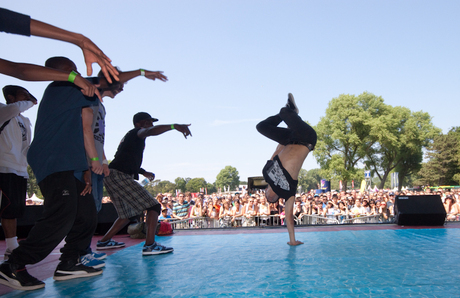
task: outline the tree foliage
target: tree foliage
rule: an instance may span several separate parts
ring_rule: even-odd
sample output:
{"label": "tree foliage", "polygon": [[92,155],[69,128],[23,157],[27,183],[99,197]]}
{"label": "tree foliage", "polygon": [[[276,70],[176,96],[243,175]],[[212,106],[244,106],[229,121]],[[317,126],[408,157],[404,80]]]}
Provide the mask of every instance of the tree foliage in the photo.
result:
{"label": "tree foliage", "polygon": [[[185,178],[177,177],[175,180],[176,189],[180,190],[180,192],[185,193],[186,189],[187,180]],[[190,178],[186,178],[189,180],[190,180]]]}
{"label": "tree foliage", "polygon": [[356,174],[358,162],[362,160],[365,156],[367,151],[375,144],[375,139],[371,137],[371,131],[375,123],[375,119],[385,113],[386,109],[383,99],[370,93],[364,92],[358,96],[341,94],[338,98],[333,98],[329,103],[325,116],[321,118],[319,123],[315,128],[318,136],[318,140],[314,155],[321,167],[322,176],[327,179],[331,179],[335,178],[343,181],[344,188],[346,189],[347,183]]}
{"label": "tree foliage", "polygon": [[404,183],[404,179],[418,171],[422,160],[422,151],[440,131],[432,123],[428,113],[420,112],[412,112],[408,109],[403,107],[394,107],[385,104],[383,98],[365,92],[357,96],[351,95],[342,95],[331,100],[326,111],[326,115],[322,117],[316,128],[318,136],[318,141],[314,155],[321,167],[321,175],[327,179],[342,180],[345,190],[350,180],[358,178],[363,169],[358,169],[358,164],[364,164],[366,169],[372,170],[377,176],[380,182],[380,188],[384,187],[388,177],[392,171],[399,171],[400,186]]}
{"label": "tree foliage", "polygon": [[390,173],[396,169],[399,171],[400,188],[404,183],[404,178],[420,169],[422,160],[422,149],[427,146],[434,137],[440,133],[439,129],[433,126],[431,119],[428,113],[420,112],[411,112],[408,108],[387,106],[386,111],[374,123],[370,135],[375,141],[375,145],[366,152],[366,158],[365,163],[369,169],[373,169],[379,179],[380,183],[379,188],[384,188],[386,182]]}
{"label": "tree foliage", "polygon": [[206,188],[207,184],[207,183],[204,178],[194,178],[190,180],[189,180],[187,184],[186,185],[186,191],[191,192],[200,192],[200,189],[205,188]]}
{"label": "tree foliage", "polygon": [[221,188],[230,186],[230,189],[237,189],[235,188],[239,186],[239,174],[236,168],[235,168],[231,166],[226,166],[225,168],[220,171],[216,178],[216,182],[215,183],[216,187]]}
{"label": "tree foliage", "polygon": [[175,193],[176,185],[173,183],[169,181],[165,180],[154,180],[145,186],[146,190],[155,197],[157,194],[162,193]]}
{"label": "tree foliage", "polygon": [[428,147],[426,154],[427,162],[423,164],[421,169],[418,174],[419,178],[415,183],[419,185],[454,185],[460,182],[460,165],[459,161],[460,147],[460,131],[459,127],[451,129],[447,134],[440,135],[434,138],[434,142]]}
{"label": "tree foliage", "polygon": [[217,192],[217,189],[215,185],[210,183],[207,183],[207,194],[211,194]]}
{"label": "tree foliage", "polygon": [[308,171],[304,169],[301,169],[299,173],[298,180],[298,185],[301,186],[302,192],[306,192],[312,189],[318,189],[321,181],[320,169],[312,169]]}
{"label": "tree foliage", "polygon": [[189,192],[200,192],[200,188],[201,189],[207,188],[208,194],[216,191],[216,187],[212,184],[206,182],[204,178],[181,178],[179,177],[175,179],[175,183],[165,180],[164,181],[160,180],[156,180],[149,183],[145,187],[154,197],[159,193],[175,193],[176,189],[180,190],[182,193]]}
{"label": "tree foliage", "polygon": [[27,193],[30,197],[31,196],[35,193],[38,198],[42,198],[43,200],[43,196],[38,185],[36,178],[30,166],[28,164],[27,169],[27,170],[29,177],[27,184]]}

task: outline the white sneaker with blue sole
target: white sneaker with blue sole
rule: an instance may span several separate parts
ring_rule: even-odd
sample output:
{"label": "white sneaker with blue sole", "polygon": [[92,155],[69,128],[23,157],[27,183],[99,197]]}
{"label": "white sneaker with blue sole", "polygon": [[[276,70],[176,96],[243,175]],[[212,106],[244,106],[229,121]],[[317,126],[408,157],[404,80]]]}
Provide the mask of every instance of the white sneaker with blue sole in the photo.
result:
{"label": "white sneaker with blue sole", "polygon": [[81,257],[80,258],[80,262],[85,266],[95,268],[101,268],[105,266],[105,262],[94,258],[92,254],[87,254]]}
{"label": "white sneaker with blue sole", "polygon": [[106,253],[92,252],[92,255],[95,259],[100,260],[104,260],[107,256],[107,254]]}

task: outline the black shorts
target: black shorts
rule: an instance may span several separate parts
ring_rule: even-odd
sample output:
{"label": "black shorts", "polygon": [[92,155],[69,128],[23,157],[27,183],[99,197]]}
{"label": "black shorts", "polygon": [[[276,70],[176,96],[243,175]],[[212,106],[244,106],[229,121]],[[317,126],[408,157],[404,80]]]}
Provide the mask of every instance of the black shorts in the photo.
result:
{"label": "black shorts", "polygon": [[23,177],[10,173],[0,173],[0,189],[2,193],[1,199],[0,218],[10,219],[21,218],[24,214],[26,198],[27,186],[27,179]]}

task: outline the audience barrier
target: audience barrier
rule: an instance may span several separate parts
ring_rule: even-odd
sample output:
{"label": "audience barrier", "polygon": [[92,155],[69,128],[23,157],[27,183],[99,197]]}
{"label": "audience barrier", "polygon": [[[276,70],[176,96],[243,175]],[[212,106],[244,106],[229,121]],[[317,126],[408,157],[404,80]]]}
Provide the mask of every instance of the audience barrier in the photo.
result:
{"label": "audience barrier", "polygon": [[[228,228],[241,227],[261,227],[280,226],[285,225],[278,215],[272,215],[268,216],[260,216],[236,218],[232,222],[232,216],[224,217],[220,219],[215,219],[204,217],[195,217],[181,220],[172,218],[166,220],[172,224],[174,230],[199,229]],[[300,218],[294,217],[295,224],[304,226],[313,225],[348,224],[384,223],[390,223],[394,222],[394,218],[385,219],[380,215],[375,215],[367,216],[363,215],[359,216],[345,215],[330,215],[326,217],[318,215],[302,215]]]}

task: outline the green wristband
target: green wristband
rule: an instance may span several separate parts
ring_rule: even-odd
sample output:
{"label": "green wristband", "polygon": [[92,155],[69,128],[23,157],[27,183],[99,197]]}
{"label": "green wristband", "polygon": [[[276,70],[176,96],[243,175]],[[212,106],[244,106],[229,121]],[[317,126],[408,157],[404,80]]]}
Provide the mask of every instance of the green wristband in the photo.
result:
{"label": "green wristband", "polygon": [[92,161],[99,161],[99,157],[94,157],[89,159]]}
{"label": "green wristband", "polygon": [[74,83],[74,81],[76,77],[78,74],[77,72],[76,74],[76,72],[72,70],[70,74],[69,73],[68,81],[72,83]]}
{"label": "green wristband", "polygon": [[171,124],[171,129],[174,130],[175,129],[174,124]]}

